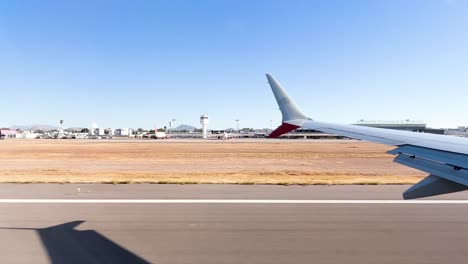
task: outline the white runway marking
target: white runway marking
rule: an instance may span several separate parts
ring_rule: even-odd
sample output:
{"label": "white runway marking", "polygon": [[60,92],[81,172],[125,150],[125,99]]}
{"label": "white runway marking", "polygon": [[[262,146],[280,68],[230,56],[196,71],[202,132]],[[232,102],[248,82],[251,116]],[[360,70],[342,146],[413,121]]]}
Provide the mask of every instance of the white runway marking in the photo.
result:
{"label": "white runway marking", "polygon": [[9,204],[13,203],[30,204],[468,204],[468,200],[277,200],[271,199],[267,200],[249,199],[0,199],[0,204]]}

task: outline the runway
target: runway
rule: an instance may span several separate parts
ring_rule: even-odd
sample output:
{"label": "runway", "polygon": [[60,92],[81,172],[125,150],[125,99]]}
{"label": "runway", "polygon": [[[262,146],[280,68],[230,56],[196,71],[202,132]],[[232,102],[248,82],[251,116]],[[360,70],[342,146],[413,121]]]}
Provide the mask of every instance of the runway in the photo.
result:
{"label": "runway", "polygon": [[409,186],[254,186],[218,185],[98,185],[52,184],[28,185],[1,184],[0,189],[0,254],[2,263],[466,263],[468,238],[468,204],[460,203],[468,200],[468,192],[421,200],[415,204],[401,200],[401,193]]}

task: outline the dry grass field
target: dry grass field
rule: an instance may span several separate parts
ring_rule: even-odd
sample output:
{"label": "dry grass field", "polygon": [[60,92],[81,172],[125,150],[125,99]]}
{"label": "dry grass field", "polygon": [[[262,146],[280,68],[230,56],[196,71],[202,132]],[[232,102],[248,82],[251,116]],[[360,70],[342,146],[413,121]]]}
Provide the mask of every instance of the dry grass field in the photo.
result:
{"label": "dry grass field", "polygon": [[31,182],[64,183],[218,183],[237,184],[412,184],[423,178],[423,173],[392,162],[393,156],[385,153],[392,147],[355,141],[254,140],[212,141],[193,140],[137,141],[47,140],[2,140],[0,144],[0,182],[27,183]]}

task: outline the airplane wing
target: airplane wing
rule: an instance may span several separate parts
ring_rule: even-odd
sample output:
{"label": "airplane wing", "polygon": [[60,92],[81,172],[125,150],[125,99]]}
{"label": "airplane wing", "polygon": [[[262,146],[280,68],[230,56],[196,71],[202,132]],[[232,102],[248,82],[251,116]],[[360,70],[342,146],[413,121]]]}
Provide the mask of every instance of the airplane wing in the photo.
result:
{"label": "airplane wing", "polygon": [[396,146],[397,147],[387,153],[397,155],[393,161],[428,173],[429,175],[403,193],[403,199],[412,199],[462,191],[468,189],[468,138],[462,138],[443,135],[439,135],[359,126],[338,124],[315,121],[304,115],[294,102],[290,98],[273,76],[266,74],[267,78],[283,116],[282,124],[268,136],[274,138],[300,127],[366,141]]}

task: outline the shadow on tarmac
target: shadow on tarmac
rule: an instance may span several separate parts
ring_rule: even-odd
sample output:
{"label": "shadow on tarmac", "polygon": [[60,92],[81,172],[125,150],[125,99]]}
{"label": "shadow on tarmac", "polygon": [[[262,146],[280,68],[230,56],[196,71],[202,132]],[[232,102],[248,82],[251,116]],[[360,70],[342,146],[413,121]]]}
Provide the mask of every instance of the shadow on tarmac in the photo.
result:
{"label": "shadow on tarmac", "polygon": [[1,229],[32,230],[37,232],[49,256],[50,261],[54,264],[69,263],[120,263],[151,263],[110,240],[95,230],[86,230],[82,231],[73,229],[85,221],[75,221],[45,228],[0,228]]}

